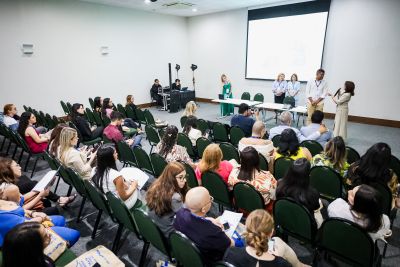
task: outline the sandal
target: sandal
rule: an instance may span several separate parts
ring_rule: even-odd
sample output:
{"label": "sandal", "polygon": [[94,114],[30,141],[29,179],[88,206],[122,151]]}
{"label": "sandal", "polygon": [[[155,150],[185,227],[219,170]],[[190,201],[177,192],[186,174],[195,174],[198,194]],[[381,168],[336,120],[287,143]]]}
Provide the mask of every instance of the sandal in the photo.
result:
{"label": "sandal", "polygon": [[[69,196],[67,201],[63,201],[62,203],[61,198],[61,196],[58,200],[57,203],[58,203],[60,207],[65,207],[76,199],[77,195],[78,194],[74,194],[74,195]],[[66,197],[65,195],[64,197]]]}

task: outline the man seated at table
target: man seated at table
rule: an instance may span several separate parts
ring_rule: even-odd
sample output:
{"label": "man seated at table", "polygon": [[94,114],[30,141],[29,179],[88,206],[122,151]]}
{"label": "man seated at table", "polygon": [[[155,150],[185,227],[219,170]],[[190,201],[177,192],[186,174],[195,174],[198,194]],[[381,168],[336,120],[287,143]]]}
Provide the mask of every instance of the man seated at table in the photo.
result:
{"label": "man seated at table", "polygon": [[175,81],[176,82],[172,84],[172,90],[181,90],[181,88],[180,79],[176,79]]}
{"label": "man seated at table", "polygon": [[234,245],[234,241],[225,234],[222,224],[216,219],[210,217],[206,217],[207,212],[210,210],[213,200],[206,188],[199,186],[193,188],[188,191],[185,197],[185,207],[180,209],[176,214],[176,217],[173,224],[175,229],[176,230],[181,232],[194,242],[201,252],[207,264],[217,261],[222,260],[225,250],[229,247]]}
{"label": "man seated at table", "polygon": [[162,96],[158,94],[159,90],[163,89],[162,88],[161,84],[160,84],[158,79],[155,79],[153,84],[150,90],[151,96],[151,98],[157,102],[157,105],[162,106],[163,104],[162,100]]}
{"label": "man seated at table", "polygon": [[259,112],[257,109],[254,113],[256,117],[255,121],[251,116],[253,113],[250,108],[246,103],[242,103],[239,107],[238,112],[239,114],[234,115],[231,120],[231,127],[236,126],[242,129],[246,137],[247,137],[251,136],[252,128],[256,120],[258,121],[260,120],[259,116]]}
{"label": "man seated at table", "polygon": [[305,140],[315,140],[320,137],[323,133],[327,132],[327,128],[322,123],[319,127],[319,128],[309,135],[307,136],[302,135],[300,131],[297,128],[291,127],[292,119],[292,115],[289,111],[285,111],[280,114],[279,120],[281,125],[271,128],[269,138],[271,141],[273,137],[282,133],[284,129],[290,128],[295,131],[296,134],[299,140],[299,142],[301,142]]}
{"label": "man seated at table", "polygon": [[[313,134],[317,131],[318,131],[321,125],[324,118],[324,114],[321,110],[317,110],[312,114],[311,119],[311,123],[310,125],[301,127],[300,131],[302,135],[307,137],[309,140],[308,136],[314,135]],[[315,140],[321,144],[324,147],[327,142],[331,139],[332,139],[332,132],[328,130],[326,130],[328,131],[322,134],[321,135],[321,136],[316,139]]]}

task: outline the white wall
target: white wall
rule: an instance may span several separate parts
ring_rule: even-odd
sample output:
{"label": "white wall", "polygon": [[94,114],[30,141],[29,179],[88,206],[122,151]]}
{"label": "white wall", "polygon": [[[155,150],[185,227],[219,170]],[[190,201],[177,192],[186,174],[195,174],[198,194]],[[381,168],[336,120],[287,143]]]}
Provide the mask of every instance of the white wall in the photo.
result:
{"label": "white wall", "polygon": [[[11,1],[0,1],[0,74],[1,108],[4,103],[16,103],[21,113],[23,103],[52,114],[63,115],[59,100],[74,102],[79,101],[88,106],[88,98],[100,95],[105,97],[110,96],[117,103],[123,102],[127,94],[133,94],[137,103],[150,103],[149,90],[155,77],[159,79],[164,86],[168,84],[168,62],[181,64],[180,77],[184,85],[191,81],[191,72],[189,68],[187,37],[187,22],[185,18],[92,4],[73,1],[15,0]],[[31,56],[24,56],[20,50],[22,43],[33,43],[35,53]],[[109,55],[103,57],[100,53],[100,46],[109,46]]]}
{"label": "white wall", "polygon": [[[355,96],[350,103],[350,115],[384,119],[400,120],[398,105],[400,98],[400,83],[395,82],[400,76],[400,34],[399,30],[400,20],[400,1],[388,0],[377,1],[373,0],[332,0],[324,51],[323,67],[326,71],[326,77],[332,92],[343,85],[344,81],[351,80],[355,82],[356,86]],[[190,55],[191,61],[199,66],[196,76],[197,97],[215,98],[221,89],[219,78],[222,73],[226,73],[231,79],[235,97],[239,97],[243,91],[248,91],[253,95],[258,92],[264,93],[265,101],[273,101],[273,96],[271,92],[271,82],[263,81],[245,80],[245,73],[247,22],[247,9],[233,11],[195,17],[189,19],[189,31]],[[335,112],[335,106],[328,98],[325,105],[326,112]]]}

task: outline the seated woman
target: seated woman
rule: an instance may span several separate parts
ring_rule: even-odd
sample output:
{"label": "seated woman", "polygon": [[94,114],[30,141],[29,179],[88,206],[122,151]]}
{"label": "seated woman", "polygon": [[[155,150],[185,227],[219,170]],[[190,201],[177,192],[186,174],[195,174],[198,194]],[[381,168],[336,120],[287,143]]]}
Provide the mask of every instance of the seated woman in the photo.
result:
{"label": "seated woman", "polygon": [[186,193],[189,189],[185,179],[187,175],[184,166],[178,162],[170,162],[165,168],[161,175],[149,188],[146,195],[146,201],[149,208],[149,215],[156,223],[167,238],[174,229],[173,224],[175,214],[183,205]]}
{"label": "seated woman", "polygon": [[280,142],[277,150],[275,154],[275,160],[281,157],[286,157],[290,158],[294,160],[301,158],[306,158],[309,162],[312,158],[312,155],[308,149],[304,147],[300,147],[299,141],[296,134],[292,129],[288,128],[284,130],[283,130],[281,134]]}
{"label": "seated woman", "polygon": [[197,139],[203,136],[201,131],[197,129],[197,118],[193,116],[188,116],[185,124],[183,130],[183,134],[184,132],[188,136],[192,143],[192,146],[196,147],[196,143]]}
{"label": "seated woman", "polygon": [[19,205],[19,190],[15,185],[11,185],[4,190],[0,190],[0,246],[2,245],[5,235],[15,226],[28,221],[34,221],[51,227],[54,232],[55,232],[69,243],[69,247],[75,244],[79,238],[80,234],[78,231],[66,227],[66,222],[64,217],[59,215],[48,216],[44,213],[25,209]]}
{"label": "seated woman", "polygon": [[5,236],[2,249],[3,267],[25,266],[46,267],[55,267],[54,261],[42,252],[47,247],[50,242],[50,236],[46,228],[38,222],[31,221],[19,224],[10,230]]}
{"label": "seated woman", "polygon": [[24,138],[29,148],[32,153],[41,153],[45,151],[47,149],[49,138],[42,134],[39,135],[39,133],[33,126],[36,122],[36,118],[34,114],[30,112],[25,112],[21,114],[21,115],[19,123],[18,130],[17,130],[21,137]]}
{"label": "seated woman", "polygon": [[102,136],[104,128],[101,126],[98,127],[94,126],[90,127],[90,125],[84,115],[85,110],[83,105],[79,103],[75,103],[72,107],[72,120],[75,125],[80,133],[80,134],[83,139],[82,141],[88,141]]}
{"label": "seated woman", "polygon": [[97,152],[97,167],[93,168],[92,173],[93,175],[92,180],[97,188],[103,193],[110,192],[122,199],[129,210],[135,205],[139,197],[139,192],[137,180],[133,180],[130,182],[125,179],[117,169],[116,164],[118,157],[117,152],[112,144],[107,144],[100,147]]}
{"label": "seated woman", "polygon": [[17,115],[17,110],[15,105],[13,104],[6,104],[4,107],[4,116],[3,121],[5,125],[14,131],[16,131],[18,127],[19,123],[19,121],[18,123],[19,118]]}
{"label": "seated woman", "polygon": [[289,169],[285,177],[278,181],[276,192],[276,199],[287,197],[294,199],[298,203],[302,205],[308,209],[311,214],[313,214],[319,228],[323,221],[321,213],[321,209],[323,208],[322,203],[319,197],[319,192],[314,188],[310,184],[309,176],[310,172],[310,164],[305,158],[301,158],[294,161],[294,162]]}
{"label": "seated woman", "polygon": [[167,162],[176,161],[183,161],[194,166],[193,162],[187,152],[186,148],[183,147],[177,144],[177,139],[178,131],[177,127],[173,125],[169,125],[166,129],[164,134],[161,140],[157,145],[154,152],[159,154],[165,158]]}
{"label": "seated woman", "polygon": [[246,230],[244,235],[246,243],[246,247],[229,247],[226,251],[223,260],[232,264],[237,267],[262,266],[266,266],[287,267],[292,266],[296,267],[307,266],[299,261],[293,249],[278,237],[272,237],[274,230],[274,222],[272,217],[266,210],[258,209],[250,213],[246,220]]}
{"label": "seated woman", "polygon": [[271,162],[271,157],[274,151],[274,149],[273,144],[271,140],[263,139],[263,137],[267,134],[267,130],[264,123],[261,121],[257,121],[253,124],[251,137],[246,138],[246,137],[243,138],[239,141],[238,146],[238,150],[241,151],[247,147],[251,146],[255,148],[257,152],[261,154],[266,158],[268,162]]}
{"label": "seated woman", "polygon": [[228,183],[232,190],[235,184],[239,182],[246,182],[254,186],[256,190],[260,192],[264,199],[265,205],[268,205],[268,210],[272,212],[272,207],[273,201],[270,200],[275,200],[275,192],[277,184],[277,181],[269,171],[264,171],[260,169],[259,164],[260,164],[258,152],[251,146],[250,146],[243,149],[240,153],[241,165],[233,169],[229,176]]}
{"label": "seated woman", "polygon": [[58,158],[58,150],[60,143],[60,137],[61,131],[64,127],[68,127],[68,125],[64,123],[59,123],[61,124],[57,124],[57,125],[53,130],[50,136],[49,145],[48,151],[50,155],[55,156],[53,157]]}
{"label": "seated woman", "polygon": [[339,197],[328,206],[328,211],[329,217],[338,217],[346,219],[356,223],[366,230],[374,241],[378,239],[385,241],[385,238],[391,236],[392,232],[390,229],[390,221],[387,215],[383,214],[381,203],[381,197],[378,191],[367,185],[360,185],[348,191],[348,202]]}
{"label": "seated woman", "polygon": [[132,108],[133,112],[134,111],[138,108],[137,107],[134,103],[134,99],[133,95],[127,95],[126,100],[126,105],[124,106],[128,107],[128,106]]}
{"label": "seated woman", "polygon": [[193,101],[189,101],[186,105],[183,115],[183,116],[187,116],[187,117],[191,116],[195,116],[195,114],[197,110],[197,106],[195,102]]}
{"label": "seated woman", "polygon": [[[8,186],[13,184],[17,186],[20,192],[24,197],[24,202],[28,202],[23,206],[28,209],[35,209],[35,205],[38,210],[44,211],[45,213],[50,215],[59,213],[57,207],[51,207],[50,201],[56,202],[62,207],[66,206],[75,199],[76,195],[70,196],[71,197],[65,196],[61,197],[49,190],[40,192],[32,192],[32,189],[36,186],[37,182],[31,179],[24,175],[22,175],[21,168],[16,162],[9,158],[0,157],[0,186],[4,188]],[[39,201],[43,203],[43,207],[40,207]]]}
{"label": "seated woman", "polygon": [[75,148],[78,142],[78,134],[76,130],[72,128],[66,127],[62,129],[60,136],[59,159],[64,166],[71,168],[79,174],[82,179],[91,179],[91,174],[92,168],[91,166],[96,157],[96,152],[92,153],[90,149],[78,150]]}
{"label": "seated woman", "polygon": [[102,108],[103,104],[103,98],[99,96],[97,96],[96,98],[95,96],[93,103],[94,101],[94,111],[100,113],[101,113]]}
{"label": "seated woman", "polygon": [[390,168],[391,154],[391,150],[390,146],[385,143],[376,143],[368,149],[366,153],[363,155],[359,161],[355,162],[350,166],[347,177],[347,184],[354,186],[362,184],[382,183],[388,185],[392,192],[393,200],[393,208],[395,205],[396,196],[398,202],[400,196],[397,195],[397,186],[399,182],[396,174]]}
{"label": "seated woman", "polygon": [[101,112],[102,116],[106,116],[110,118],[111,112],[112,112],[114,107],[113,102],[110,98],[104,98],[102,107]]}
{"label": "seated woman", "polygon": [[196,177],[200,185],[201,183],[201,177],[203,172],[209,171],[213,171],[218,173],[227,184],[228,182],[228,178],[234,166],[228,161],[222,160],[223,156],[222,152],[218,144],[211,144],[206,147],[203,153],[202,158],[195,170]]}
{"label": "seated woman", "polygon": [[337,172],[343,177],[347,176],[347,171],[350,165],[346,162],[346,146],[342,137],[340,136],[336,136],[328,142],[325,146],[324,152],[314,156],[311,161],[311,166],[326,166],[331,168]]}

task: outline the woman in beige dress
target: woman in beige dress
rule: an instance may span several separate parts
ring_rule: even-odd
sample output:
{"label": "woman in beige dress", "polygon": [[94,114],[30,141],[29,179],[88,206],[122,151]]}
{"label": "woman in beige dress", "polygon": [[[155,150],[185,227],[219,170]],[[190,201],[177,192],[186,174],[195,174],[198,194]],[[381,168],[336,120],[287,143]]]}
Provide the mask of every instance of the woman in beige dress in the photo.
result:
{"label": "woman in beige dress", "polygon": [[329,94],[332,98],[332,99],[337,105],[334,126],[334,136],[340,136],[344,139],[348,138],[347,137],[347,132],[348,110],[348,104],[351,98],[354,94],[355,84],[351,81],[346,81],[344,85],[344,89],[340,89],[334,94],[336,95]]}

